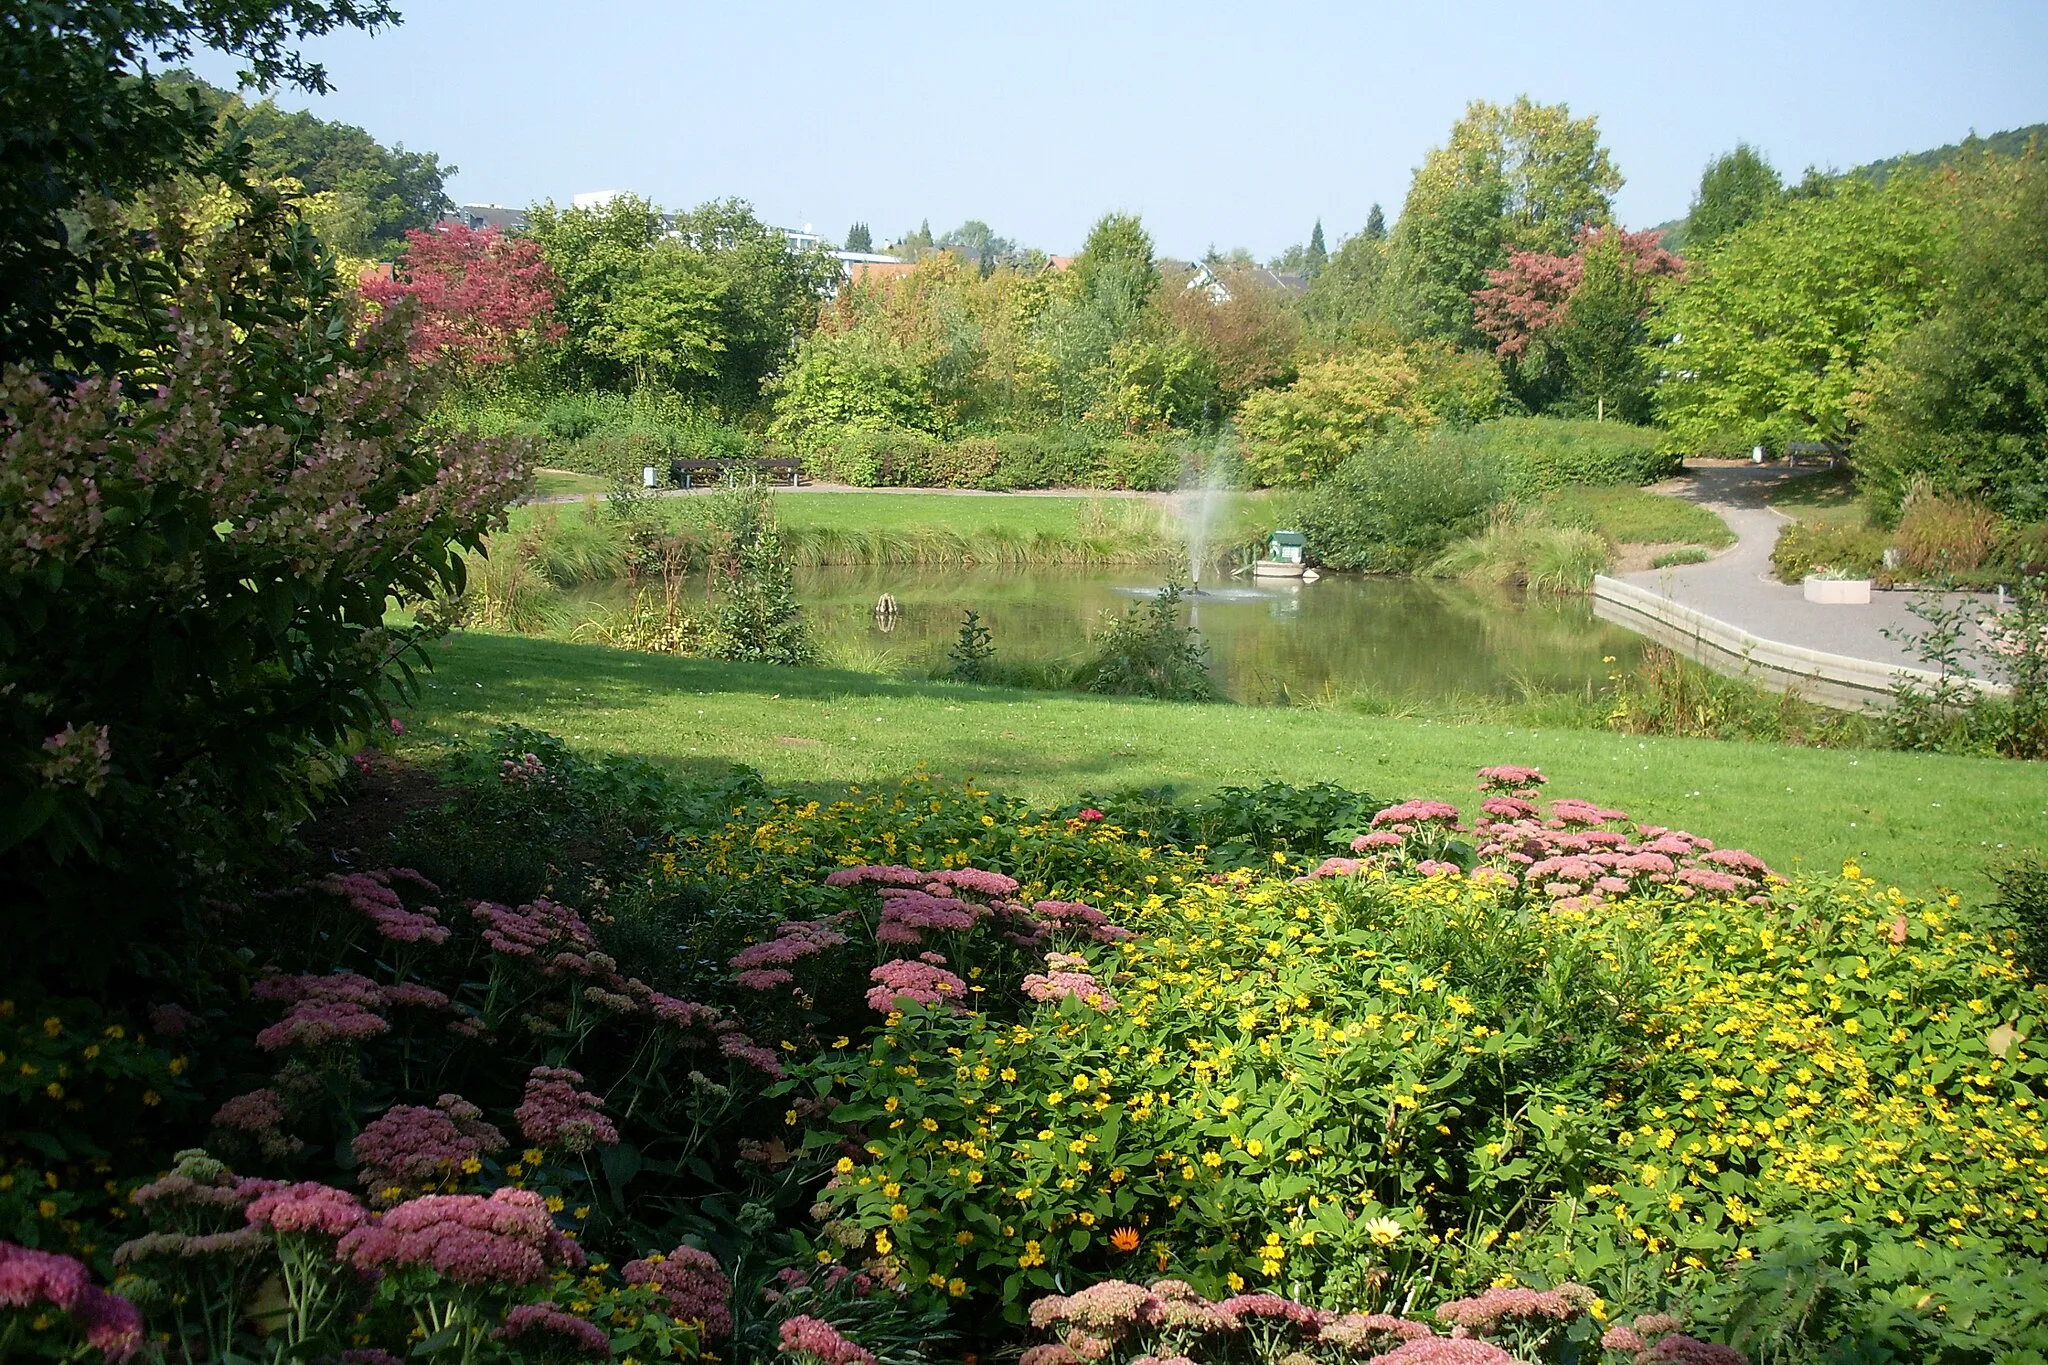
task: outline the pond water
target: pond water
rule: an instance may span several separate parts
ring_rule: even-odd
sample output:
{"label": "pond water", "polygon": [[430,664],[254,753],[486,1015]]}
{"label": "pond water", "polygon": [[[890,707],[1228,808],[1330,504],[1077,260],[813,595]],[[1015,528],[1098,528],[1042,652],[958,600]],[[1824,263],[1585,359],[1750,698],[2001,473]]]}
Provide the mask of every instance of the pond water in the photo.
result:
{"label": "pond water", "polygon": [[[1513,698],[1528,690],[1599,688],[1613,670],[1636,663],[1643,641],[1623,628],[1594,619],[1589,598],[1537,598],[1437,581],[1329,575],[1314,583],[1229,581],[1215,595],[1192,599],[1185,611],[1209,644],[1212,671],[1230,699],[1256,704],[1360,693],[1413,701],[1455,695]],[[1156,568],[1070,570],[932,569],[822,569],[797,572],[797,589],[829,657],[891,672],[942,670],[966,608],[974,609],[991,632],[999,660],[1034,662],[1081,658],[1104,612],[1122,612],[1161,581]],[[885,628],[873,610],[882,593],[893,594],[901,610]]]}

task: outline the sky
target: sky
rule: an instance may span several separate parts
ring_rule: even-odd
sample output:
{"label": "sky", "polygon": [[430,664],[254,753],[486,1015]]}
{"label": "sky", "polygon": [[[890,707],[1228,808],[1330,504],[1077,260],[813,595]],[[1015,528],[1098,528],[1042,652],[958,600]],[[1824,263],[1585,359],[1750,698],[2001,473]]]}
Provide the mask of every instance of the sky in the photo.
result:
{"label": "sky", "polygon": [[[1331,243],[1359,229],[1376,201],[1394,218],[1412,172],[1473,98],[1505,102],[1522,93],[1595,116],[1625,180],[1616,216],[1635,228],[1682,216],[1708,159],[1746,140],[1793,180],[1809,165],[1840,168],[2048,119],[2048,2],[1812,3],[1790,0],[1624,6],[1437,3],[1083,4],[851,8],[789,0],[583,0],[397,0],[405,22],[375,35],[334,34],[305,45],[335,86],[324,98],[283,91],[278,103],[364,127],[381,141],[434,152],[461,169],[448,186],[456,201],[517,205],[594,190],[633,190],[671,208],[738,195],[768,221],[841,239],[852,221],[867,221],[878,244],[928,221],[937,233],[975,217],[1024,245],[1070,253],[1104,211],[1141,212],[1162,254],[1186,257],[1242,246],[1267,259],[1323,223]],[[235,62],[207,53],[192,66],[215,83],[233,83]]]}

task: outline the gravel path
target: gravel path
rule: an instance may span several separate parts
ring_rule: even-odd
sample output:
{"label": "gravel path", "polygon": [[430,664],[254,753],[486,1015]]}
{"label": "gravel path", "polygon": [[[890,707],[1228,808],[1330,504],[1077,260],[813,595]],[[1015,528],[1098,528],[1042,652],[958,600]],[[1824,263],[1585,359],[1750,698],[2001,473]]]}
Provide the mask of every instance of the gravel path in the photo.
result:
{"label": "gravel path", "polygon": [[1764,639],[1890,665],[1921,666],[1922,661],[1882,632],[1925,629],[1906,608],[1914,593],[1877,590],[1868,606],[1824,606],[1805,602],[1801,586],[1781,583],[1771,575],[1770,554],[1786,518],[1764,501],[1774,487],[1810,471],[1746,464],[1702,464],[1689,467],[1685,477],[1657,490],[1702,504],[1721,516],[1738,538],[1737,543],[1704,563],[1620,575],[1623,579]]}

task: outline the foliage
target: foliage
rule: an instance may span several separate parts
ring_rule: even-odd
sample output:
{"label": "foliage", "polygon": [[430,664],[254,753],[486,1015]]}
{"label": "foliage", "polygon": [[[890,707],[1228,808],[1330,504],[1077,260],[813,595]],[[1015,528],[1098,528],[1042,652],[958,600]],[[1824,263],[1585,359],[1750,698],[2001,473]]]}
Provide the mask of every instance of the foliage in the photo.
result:
{"label": "foliage", "polygon": [[2001,528],[1999,519],[1989,508],[1967,497],[1947,497],[1932,493],[1923,485],[1908,494],[1893,537],[1903,568],[1917,575],[1935,576],[1968,572],[1979,568],[1993,554]]}
{"label": "foliage", "polygon": [[1735,536],[1716,513],[1700,504],[1627,486],[1565,488],[1552,493],[1528,508],[1544,524],[1595,531],[1612,545],[1678,543],[1685,542],[1718,547],[1734,544]]}
{"label": "foliage", "polygon": [[1608,222],[1611,197],[1623,182],[1600,138],[1596,118],[1573,119],[1566,105],[1538,105],[1524,95],[1505,107],[1478,100],[1469,104],[1442,147],[1432,148],[1415,175],[1391,241],[1411,320],[1428,333],[1463,345],[1472,340],[1472,296],[1511,250],[1564,253],[1582,229]]}
{"label": "foliage", "polygon": [[1602,228],[1582,231],[1569,254],[1514,252],[1503,268],[1487,271],[1488,286],[1474,293],[1475,327],[1493,340],[1518,395],[1530,407],[1548,405],[1567,393],[1595,399],[1597,412],[1613,398],[1619,414],[1635,419],[1643,415],[1646,384],[1638,351],[1647,335],[1643,325],[1656,281],[1678,276],[1683,263],[1661,245],[1659,233]]}
{"label": "foliage", "polygon": [[948,648],[949,674],[954,680],[973,683],[987,681],[996,655],[990,632],[973,609],[968,608],[955,643]]}
{"label": "foliage", "polygon": [[1397,431],[1360,448],[1309,494],[1299,513],[1299,524],[1317,561],[1332,568],[1388,572],[1408,572],[1432,560],[1450,540],[1479,528],[1501,497],[1501,465],[1477,433],[1446,430],[1426,439],[1406,431]]}
{"label": "foliage", "polygon": [[1534,519],[1499,515],[1484,532],[1451,546],[1429,569],[1436,575],[1460,577],[1477,583],[1522,585],[1539,592],[1590,592],[1595,576],[1608,570],[1611,547],[1598,533],[1582,527],[1545,525]]}
{"label": "foliage", "polygon": [[442,165],[437,154],[384,147],[362,128],[320,118],[305,110],[283,111],[269,98],[253,104],[182,71],[172,71],[160,79],[166,90],[182,98],[189,90],[214,121],[218,137],[238,139],[247,145],[250,171],[268,183],[295,182],[311,195],[331,196],[343,208],[349,227],[323,239],[338,252],[355,257],[383,256],[403,247],[409,233],[431,227],[450,204],[444,183],[458,168]]}
{"label": "foliage", "polygon": [[325,70],[293,50],[294,41],[352,27],[374,31],[398,18],[384,1],[237,0],[199,5],[180,0],[37,0],[12,14],[5,75],[0,77],[0,122],[11,131],[7,154],[0,162],[0,366],[115,363],[119,355],[100,334],[96,293],[118,267],[125,244],[91,221],[75,232],[79,212],[95,201],[127,199],[159,181],[209,165],[234,170],[234,159],[214,160],[216,133],[201,102],[155,75],[153,65],[187,58],[200,46],[233,55],[248,63],[245,75],[264,87],[287,83],[318,94],[327,90]]}
{"label": "foliage", "polygon": [[1716,158],[1707,165],[1682,228],[1683,250],[1696,256],[1707,253],[1736,230],[1769,212],[1780,200],[1784,191],[1779,175],[1762,153],[1740,141],[1733,150]]}
{"label": "foliage", "polygon": [[1246,467],[1261,484],[1313,483],[1326,478],[1366,443],[1397,428],[1424,431],[1441,423],[1460,424],[1485,419],[1495,411],[1503,394],[1498,371],[1481,356],[1425,341],[1386,350],[1358,352],[1307,365],[1291,387],[1254,394],[1242,407],[1237,418]]}
{"label": "foliage", "polygon": [[[475,548],[526,479],[525,453],[515,445],[440,437],[421,428],[429,379],[408,364],[397,319],[360,324],[353,296],[304,227],[256,217],[208,243],[176,244],[130,263],[138,355],[128,383],[97,376],[61,391],[19,369],[6,373],[0,408],[0,538],[10,548],[0,612],[7,737],[0,789],[6,879],[54,907],[97,897],[94,864],[132,889],[94,915],[89,931],[102,941],[126,915],[161,914],[164,905],[143,892],[289,829],[340,757],[388,719],[389,691],[424,632],[384,620],[388,600],[419,601],[462,585],[461,548]],[[85,929],[85,922],[51,914],[27,931]]]}
{"label": "foliage", "polygon": [[1396,310],[1384,222],[1376,235],[1369,229],[1344,240],[1296,304],[1305,339],[1321,352],[1386,343],[1396,338]]}
{"label": "foliage", "polygon": [[1226,270],[1218,276],[1226,296],[1218,301],[1211,292],[1175,275],[1164,279],[1160,297],[1162,314],[1175,326],[1199,343],[1214,361],[1216,386],[1223,410],[1232,410],[1251,392],[1286,384],[1294,377],[1294,355],[1301,338],[1301,326],[1285,295],[1261,282],[1250,270]]}
{"label": "foliage", "polygon": [[1195,627],[1181,625],[1180,606],[1189,589],[1176,577],[1152,595],[1132,604],[1121,617],[1106,612],[1102,626],[1091,640],[1093,656],[1080,672],[1080,680],[1089,692],[1180,701],[1211,700],[1217,691],[1207,669],[1206,646]]}
{"label": "foliage", "polygon": [[856,222],[849,227],[843,250],[850,252],[871,252],[873,248],[871,233],[866,222]]}
{"label": "foliage", "polygon": [[1821,196],[1800,198],[1734,231],[1713,253],[1693,263],[1686,285],[1669,299],[1653,324],[1658,335],[1673,338],[1655,357],[1664,372],[1655,393],[1656,414],[1682,449],[1734,438],[1740,441],[1846,440],[1867,361],[1885,354],[1939,303],[1953,227],[1943,185],[1912,177],[1894,177],[1881,191],[1852,180]]}
{"label": "foliage", "polygon": [[1879,577],[1884,573],[1883,553],[1890,543],[1890,536],[1879,530],[1827,521],[1796,521],[1782,528],[1772,550],[1772,568],[1781,581],[1794,584],[1821,567],[1856,571],[1860,576]]}
{"label": "foliage", "polygon": [[1528,498],[1574,486],[1637,485],[1652,483],[1677,471],[1679,458],[1665,450],[1661,436],[1652,430],[1620,424],[1531,417],[1504,417],[1484,424],[1482,432],[1486,448],[1500,459],[1505,487],[1517,497]]}
{"label": "foliage", "polygon": [[[770,434],[807,455],[843,442],[854,433],[937,432],[940,420],[919,370],[890,337],[867,331],[834,332],[821,330],[802,341],[790,371],[776,383],[776,415]],[[854,478],[847,482],[873,482]]]}
{"label": "foliage", "polygon": [[817,651],[798,603],[768,495],[756,485],[727,490],[711,518],[728,540],[713,562],[713,604],[708,643],[711,656],[731,662],[765,663],[795,667],[817,663]]}
{"label": "foliage", "polygon": [[1858,716],[1832,710],[1799,696],[1797,691],[1770,692],[1744,679],[1725,677],[1661,646],[1649,646],[1637,667],[1613,673],[1607,695],[1606,726],[1623,734],[1680,736],[1829,747],[1871,742],[1870,725]]}
{"label": "foliage", "polygon": [[2023,859],[2000,871],[1995,878],[1997,894],[1994,904],[2015,925],[2019,938],[2016,958],[2022,969],[2036,982],[2048,981],[2048,866],[2037,859]]}
{"label": "foliage", "polygon": [[2028,521],[2048,517],[2048,322],[2048,170],[2030,159],[2015,169],[2016,185],[1969,201],[1952,267],[1953,283],[1931,318],[1912,330],[1871,374],[1856,459],[1859,477],[1882,514],[1898,507],[1915,477],[1930,480],[1937,490],[1983,498],[2004,514]]}
{"label": "foliage", "polygon": [[[1893,685],[1893,703],[1885,718],[1892,742],[1898,748],[1940,751],[1988,752],[2019,759],[2048,758],[2048,578],[2031,574],[2018,579],[2010,600],[1989,611],[1967,597],[1952,596],[1950,583],[1942,579],[1910,600],[1907,608],[1925,627],[1885,632],[1919,657],[1923,670],[1935,675],[1931,682],[1900,674]],[[1980,683],[2002,684],[2008,693],[2003,698],[1989,693]]]}
{"label": "foliage", "polygon": [[560,329],[551,321],[554,300],[552,274],[533,241],[503,239],[494,229],[477,232],[459,224],[436,230],[413,229],[406,238],[408,248],[402,266],[391,278],[373,277],[362,282],[362,295],[372,303],[389,308],[402,299],[412,302],[411,352],[416,361],[440,360],[472,378],[481,370],[509,365],[540,342],[557,338]]}
{"label": "foliage", "polygon": [[[846,1153],[826,1190],[828,1250],[898,1266],[908,1282],[987,1298],[1015,1317],[1042,1290],[1117,1273],[1170,1274],[1211,1295],[1255,1283],[1337,1309],[1384,1310],[1499,1283],[1590,1283],[1609,1314],[1708,1292],[1724,1271],[1767,1256],[1808,1220],[1852,1226],[1865,1241],[1823,1260],[1853,1280],[1873,1261],[1936,1284],[1944,1257],[2022,1257],[2041,1240],[2015,1193],[2036,1177],[2027,994],[2004,948],[1959,925],[1949,905],[1911,902],[1846,868],[1842,876],[1782,888],[1745,856],[1659,829],[1635,836],[1667,852],[1603,854],[1603,868],[1648,859],[1592,898],[1581,836],[1550,827],[1512,882],[1409,861],[1455,847],[1436,806],[1386,811],[1395,863],[1334,859],[1294,882],[1244,871],[1216,880],[1173,875],[1113,911],[1138,937],[1062,957],[1056,967],[1097,982],[1104,1002],[1060,994],[1037,1005],[991,986],[970,1014],[901,1005],[865,1042],[806,1061],[794,1084],[838,1099],[806,1145]],[[1474,828],[1485,866],[1503,868],[1533,822],[1506,805]],[[1951,1332],[1925,1301],[1904,1313],[1916,1331]],[[1557,804],[1576,829],[1601,828],[1600,810]]]}

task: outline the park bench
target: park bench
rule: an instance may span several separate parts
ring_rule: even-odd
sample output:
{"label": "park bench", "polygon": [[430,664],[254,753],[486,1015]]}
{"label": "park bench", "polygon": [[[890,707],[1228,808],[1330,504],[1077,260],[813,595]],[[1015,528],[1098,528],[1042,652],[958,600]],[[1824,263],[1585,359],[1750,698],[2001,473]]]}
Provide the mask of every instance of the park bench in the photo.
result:
{"label": "park bench", "polygon": [[742,470],[753,470],[764,478],[778,481],[786,477],[790,486],[799,486],[802,480],[802,463],[798,459],[786,457],[751,459],[672,459],[669,467],[670,481],[674,486],[687,489],[706,483],[718,484],[726,481],[729,476]]}
{"label": "park bench", "polygon": [[1832,443],[1811,441],[1795,441],[1785,444],[1784,451],[1787,461],[1796,465],[1804,458],[1824,459],[1832,469],[1840,456],[1837,449]]}

